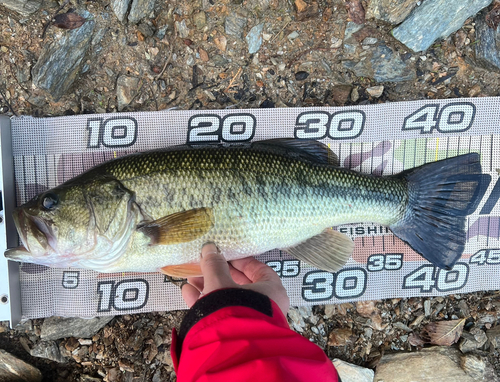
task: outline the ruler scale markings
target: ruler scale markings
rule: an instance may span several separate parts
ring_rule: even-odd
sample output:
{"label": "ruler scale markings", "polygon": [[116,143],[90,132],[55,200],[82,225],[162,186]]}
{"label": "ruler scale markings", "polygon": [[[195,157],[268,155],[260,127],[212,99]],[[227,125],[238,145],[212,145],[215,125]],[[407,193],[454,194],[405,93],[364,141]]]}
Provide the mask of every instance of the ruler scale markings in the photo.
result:
{"label": "ruler scale markings", "polygon": [[24,182],[24,192],[23,203],[27,201],[28,194],[27,191],[26,172],[25,160],[25,156],[23,153],[22,158],[22,170]]}
{"label": "ruler scale markings", "polygon": [[371,163],[370,174],[373,174],[373,170],[374,158],[374,142],[372,142],[372,146],[371,151],[372,152],[371,159]]}
{"label": "ruler scale markings", "polygon": [[494,138],[493,134],[491,134],[490,149],[490,172],[494,171],[493,170],[493,144]]}
{"label": "ruler scale markings", "polygon": [[490,224],[491,218],[489,214],[488,216],[487,232],[486,237],[486,245],[488,248],[489,244],[489,242]]}
{"label": "ruler scale markings", "polygon": [[35,186],[34,187],[35,191],[35,195],[38,195],[39,191],[38,176],[38,168],[37,164],[36,155],[33,155],[33,159],[34,165],[33,167],[34,171],[34,182]]}

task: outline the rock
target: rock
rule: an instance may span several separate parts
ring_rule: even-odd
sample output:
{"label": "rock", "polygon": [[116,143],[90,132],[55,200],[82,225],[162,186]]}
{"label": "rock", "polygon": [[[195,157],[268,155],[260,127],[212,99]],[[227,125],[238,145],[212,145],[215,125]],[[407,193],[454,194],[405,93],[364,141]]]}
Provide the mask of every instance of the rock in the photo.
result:
{"label": "rock", "polygon": [[60,37],[57,37],[51,45],[46,45],[32,71],[33,83],[36,87],[46,90],[52,96],[55,101],[59,100],[69,89],[77,77],[83,65],[83,59],[90,45],[95,24],[93,19],[93,15],[83,10],[80,14],[88,20],[78,29],[60,31]]}
{"label": "rock", "polygon": [[369,95],[375,98],[379,98],[383,93],[384,89],[384,86],[380,85],[379,86],[375,86],[367,88],[366,90]]}
{"label": "rock", "polygon": [[417,4],[419,0],[371,0],[368,5],[367,14],[367,18],[373,18],[385,21],[394,25],[400,24],[410,13]]}
{"label": "rock", "polygon": [[478,327],[474,327],[467,333],[465,332],[461,335],[465,338],[462,338],[459,344],[459,347],[462,352],[465,353],[475,350],[482,347],[488,340],[485,332]]}
{"label": "rock", "polygon": [[327,317],[331,317],[335,314],[336,308],[335,310],[335,305],[331,304],[332,305],[325,305],[325,307],[324,312]]}
{"label": "rock", "polygon": [[249,32],[246,37],[246,41],[248,45],[249,54],[253,54],[257,52],[260,48],[262,44],[263,40],[262,37],[262,33],[264,25],[264,22],[253,27]]}
{"label": "rock", "polygon": [[359,366],[343,361],[339,359],[333,359],[333,363],[342,381],[343,382],[373,382],[374,375],[374,371],[370,369]]}
{"label": "rock", "polygon": [[234,36],[241,39],[243,35],[243,29],[246,27],[247,23],[247,19],[244,17],[237,15],[230,15],[226,17],[225,24],[225,30],[226,34]]}
{"label": "rock", "polygon": [[393,382],[434,381],[445,382],[475,382],[460,366],[460,357],[461,353],[456,349],[444,346],[442,347],[434,347],[411,353],[406,352],[402,353],[384,354],[377,366],[374,381]]}
{"label": "rock", "polygon": [[356,303],[356,310],[361,316],[369,318],[370,317],[377,311],[376,305],[376,301],[359,301],[357,302]]}
{"label": "rock", "polygon": [[345,52],[349,54],[354,54],[356,51],[356,49],[359,45],[358,41],[354,38],[353,34],[362,29],[364,25],[359,25],[351,21],[349,22],[348,22],[344,33],[343,46]]}
{"label": "rock", "polygon": [[477,64],[489,70],[500,71],[500,25],[495,29],[490,28],[486,22],[485,19],[487,12],[481,12],[476,19],[476,37],[475,52]]}
{"label": "rock", "polygon": [[181,20],[183,21],[177,21],[175,22],[175,26],[181,38],[185,38],[189,37],[189,33],[190,31],[186,24],[185,20]]}
{"label": "rock", "polygon": [[490,329],[486,331],[486,335],[488,339],[495,349],[496,349],[500,348],[500,324],[492,329]]}
{"label": "rock", "polygon": [[[404,331],[407,332],[412,332],[412,329],[410,328],[406,325],[401,322],[395,322],[394,324],[393,322],[393,327]],[[368,92],[368,89],[367,90]]]}
{"label": "rock", "polygon": [[328,345],[333,346],[344,346],[353,342],[354,336],[354,335],[351,329],[347,328],[336,328],[331,331],[329,336]]}
{"label": "rock", "polygon": [[404,22],[393,30],[393,36],[415,52],[423,51],[427,49],[439,38],[445,38],[454,32],[461,28],[466,19],[474,15],[482,9],[490,4],[493,0],[455,0],[451,2],[448,0],[428,0],[423,2],[421,6],[417,7]]}
{"label": "rock", "polygon": [[111,3],[111,7],[113,11],[121,23],[125,20],[130,4],[130,0],[112,0]]}
{"label": "rock", "polygon": [[146,36],[151,37],[154,35],[155,31],[154,27],[151,25],[147,23],[143,22],[144,23],[140,23],[137,28],[142,34]]}
{"label": "rock", "polygon": [[343,106],[349,99],[349,95],[350,97],[352,87],[349,85],[336,85],[331,89],[331,93],[330,97],[334,104],[338,106]]}
{"label": "rock", "polygon": [[373,45],[377,43],[378,41],[378,39],[373,37],[366,37],[362,42],[363,45]]}
{"label": "rock", "polygon": [[295,78],[297,81],[301,81],[306,79],[309,75],[310,74],[304,71],[300,71],[295,73]]}
{"label": "rock", "polygon": [[23,15],[28,15],[33,13],[37,11],[40,7],[42,3],[42,0],[0,0],[0,4],[7,8],[17,12]]}
{"label": "rock", "polygon": [[90,376],[86,374],[84,374],[80,376],[80,381],[78,382],[102,382],[102,379],[98,378],[95,378]]}
{"label": "rock", "polygon": [[490,362],[485,358],[473,354],[469,354],[462,357],[460,364],[462,368],[474,381],[478,381],[499,382],[500,378],[496,374],[494,369]]}
{"label": "rock", "polygon": [[32,348],[30,352],[31,356],[47,359],[60,363],[64,363],[68,362],[68,359],[62,355],[58,346],[55,341],[41,341]]}
{"label": "rock", "polygon": [[46,318],[43,323],[41,329],[41,338],[44,340],[52,340],[69,337],[86,338],[90,338],[109,322],[113,319],[113,316],[106,316],[89,319],[77,318],[67,318],[52,316],[53,317]]}
{"label": "rock", "polygon": [[197,28],[199,30],[203,29],[206,25],[207,22],[206,13],[202,11],[200,11],[193,16],[193,22]]}
{"label": "rock", "polygon": [[225,67],[229,62],[229,60],[228,60],[224,57],[221,55],[217,54],[213,56],[212,55],[211,60],[215,66],[220,67]]}
{"label": "rock", "polygon": [[118,110],[121,111],[132,102],[138,91],[139,79],[140,78],[122,75],[117,79],[117,90],[116,88],[117,96]]}
{"label": "rock", "polygon": [[354,87],[351,93],[351,100],[352,102],[356,102],[358,101],[360,97],[359,96],[359,92],[357,87]]}
{"label": "rock", "polygon": [[368,77],[373,78],[378,82],[395,82],[410,81],[416,79],[416,72],[410,60],[403,61],[398,53],[394,51],[386,45],[381,44],[371,49],[363,51],[358,62],[349,60],[343,62],[344,67],[353,71],[359,77]]}
{"label": "rock", "polygon": [[303,332],[306,325],[298,309],[299,308],[291,307],[290,308],[288,312],[288,316],[291,321],[291,322],[293,329],[299,332]]}
{"label": "rock", "polygon": [[431,301],[428,299],[424,301],[424,313],[426,317],[429,317],[431,313]]}
{"label": "rock", "polygon": [[0,382],[42,382],[42,375],[40,371],[36,368],[28,364],[12,355],[4,350],[0,349]]}
{"label": "rock", "polygon": [[143,19],[150,16],[154,9],[155,4],[155,0],[133,0],[128,17],[128,22],[135,24],[139,23]]}

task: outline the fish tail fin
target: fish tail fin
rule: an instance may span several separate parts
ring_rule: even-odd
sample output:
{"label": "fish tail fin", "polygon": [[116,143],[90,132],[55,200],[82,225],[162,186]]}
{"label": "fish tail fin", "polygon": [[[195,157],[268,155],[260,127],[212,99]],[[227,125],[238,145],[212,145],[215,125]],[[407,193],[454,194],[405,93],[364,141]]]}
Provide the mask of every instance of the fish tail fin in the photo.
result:
{"label": "fish tail fin", "polygon": [[419,166],[394,176],[408,180],[409,198],[404,217],[390,227],[394,234],[408,244],[426,259],[440,268],[451,269],[461,256],[465,247],[466,238],[465,227],[467,216],[475,211],[491,180],[490,174],[482,174],[479,154],[471,153]]}

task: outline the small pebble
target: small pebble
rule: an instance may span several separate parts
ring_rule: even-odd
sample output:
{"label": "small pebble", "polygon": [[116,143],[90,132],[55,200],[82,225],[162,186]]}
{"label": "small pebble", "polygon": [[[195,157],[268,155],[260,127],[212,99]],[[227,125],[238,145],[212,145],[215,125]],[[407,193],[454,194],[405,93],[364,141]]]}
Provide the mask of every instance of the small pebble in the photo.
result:
{"label": "small pebble", "polygon": [[384,86],[380,85],[376,86],[375,86],[367,88],[366,90],[369,95],[375,98],[379,98],[383,93],[384,89]]}
{"label": "small pebble", "polygon": [[301,81],[307,79],[309,75],[310,74],[304,71],[300,71],[296,73],[295,74],[295,78],[297,81]]}

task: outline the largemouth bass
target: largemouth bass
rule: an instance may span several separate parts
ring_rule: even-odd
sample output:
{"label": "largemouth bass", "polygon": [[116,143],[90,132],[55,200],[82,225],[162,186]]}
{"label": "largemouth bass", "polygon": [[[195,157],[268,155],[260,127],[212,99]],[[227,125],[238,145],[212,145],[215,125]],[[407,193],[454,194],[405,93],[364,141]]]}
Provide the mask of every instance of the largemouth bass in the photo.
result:
{"label": "largemouth bass", "polygon": [[344,265],[353,251],[353,242],[349,237],[329,228],[341,224],[367,222],[385,225],[423,257],[439,267],[450,269],[460,257],[464,249],[466,216],[476,209],[490,177],[482,174],[478,154],[472,153],[424,165],[393,176],[378,177],[359,173],[339,167],[338,158],[320,142],[278,139],[244,145],[224,146],[216,145],[197,147],[179,146],[159,151],[140,153],[122,157],[100,165],[38,196],[15,210],[14,219],[23,246],[6,252],[9,259],[58,267],[72,267],[92,269],[101,272],[161,272],[175,276],[199,275],[200,248],[207,241],[215,242],[228,261],[258,254],[277,248],[321,269],[334,272]]}

